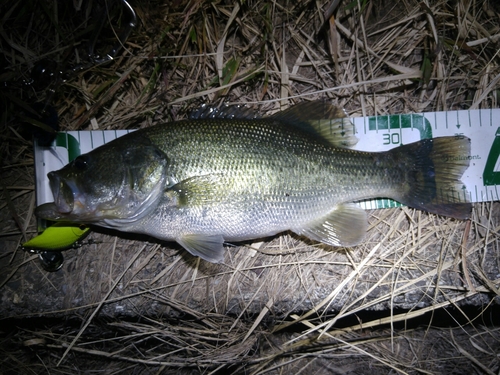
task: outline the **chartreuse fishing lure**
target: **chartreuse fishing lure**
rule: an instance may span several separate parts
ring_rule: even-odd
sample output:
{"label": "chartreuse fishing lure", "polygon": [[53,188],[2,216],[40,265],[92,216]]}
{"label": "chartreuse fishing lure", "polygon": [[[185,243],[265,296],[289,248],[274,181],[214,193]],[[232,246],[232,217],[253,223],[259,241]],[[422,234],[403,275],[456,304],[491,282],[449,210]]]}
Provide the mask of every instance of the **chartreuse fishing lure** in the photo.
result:
{"label": "chartreuse fishing lure", "polygon": [[61,251],[81,247],[82,241],[90,232],[90,228],[84,225],[82,225],[60,222],[52,225],[45,229],[41,234],[22,244],[22,249],[39,255],[40,260],[44,269],[51,272],[59,270],[62,266],[64,259]]}

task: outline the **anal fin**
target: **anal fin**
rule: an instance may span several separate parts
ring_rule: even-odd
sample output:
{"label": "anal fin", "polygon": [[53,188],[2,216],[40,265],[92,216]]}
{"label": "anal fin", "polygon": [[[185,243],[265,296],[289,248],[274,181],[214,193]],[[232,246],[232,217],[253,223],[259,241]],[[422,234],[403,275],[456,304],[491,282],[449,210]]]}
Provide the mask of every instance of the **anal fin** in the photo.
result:
{"label": "anal fin", "polygon": [[326,216],[317,219],[300,229],[293,229],[297,234],[304,235],[314,240],[334,246],[340,246],[345,247],[354,246],[360,243],[363,239],[365,235],[367,227],[367,216],[364,210],[353,204],[341,204],[333,211]]}

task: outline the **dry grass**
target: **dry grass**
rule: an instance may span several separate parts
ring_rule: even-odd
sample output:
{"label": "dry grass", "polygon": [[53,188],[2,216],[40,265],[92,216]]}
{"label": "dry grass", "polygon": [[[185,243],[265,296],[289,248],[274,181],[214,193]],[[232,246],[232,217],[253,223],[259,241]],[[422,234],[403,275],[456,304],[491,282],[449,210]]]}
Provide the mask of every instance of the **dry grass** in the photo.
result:
{"label": "dry grass", "polygon": [[[156,123],[181,119],[201,103],[245,103],[267,115],[304,99],[331,98],[353,116],[498,107],[500,9],[494,1],[385,2],[381,0],[342,2],[331,18],[323,19],[331,2],[244,1],[239,3],[178,0],[167,5],[154,0],[132,3],[140,22],[113,63],[99,66],[86,65],[85,47],[93,26],[88,3],[77,13],[71,3],[27,0],[1,6],[0,43],[2,54],[2,108],[0,208],[0,272],[2,373],[78,373],[91,372],[153,374],[177,372],[270,374],[287,373],[499,373],[500,336],[497,304],[500,292],[499,203],[477,204],[470,222],[459,222],[407,208],[371,211],[367,240],[353,249],[333,250],[287,234],[255,244],[229,248],[224,265],[212,265],[189,256],[178,247],[150,243],[114,233],[92,233],[92,243],[67,253],[64,269],[48,275],[33,256],[18,250],[19,244],[35,233],[33,161],[30,130],[22,123],[29,115],[28,104],[47,101],[57,109],[62,130],[117,129],[149,126]],[[62,71],[60,77],[37,77],[30,85],[30,71],[42,58],[55,62],[53,72]],[[106,29],[97,47],[102,52],[117,39]],[[111,13],[114,25],[120,30],[119,14]],[[84,64],[84,69],[72,74],[70,68]]]}

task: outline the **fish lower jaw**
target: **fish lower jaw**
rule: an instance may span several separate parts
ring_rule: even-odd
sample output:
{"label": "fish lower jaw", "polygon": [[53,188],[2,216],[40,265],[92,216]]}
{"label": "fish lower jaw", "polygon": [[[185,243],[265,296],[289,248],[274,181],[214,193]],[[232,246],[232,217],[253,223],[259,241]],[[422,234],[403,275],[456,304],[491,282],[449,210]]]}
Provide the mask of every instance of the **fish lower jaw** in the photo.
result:
{"label": "fish lower jaw", "polygon": [[90,223],[95,222],[101,220],[100,215],[94,211],[90,211],[79,205],[75,205],[72,210],[66,211],[59,206],[56,202],[52,202],[43,204],[37,207],[35,211],[35,215],[46,220],[55,221],[64,221],[78,223]]}
{"label": "fish lower jaw", "polygon": [[38,206],[35,210],[35,215],[40,218],[47,220],[58,221],[64,220],[64,214],[61,213],[54,202],[50,203],[46,203]]}

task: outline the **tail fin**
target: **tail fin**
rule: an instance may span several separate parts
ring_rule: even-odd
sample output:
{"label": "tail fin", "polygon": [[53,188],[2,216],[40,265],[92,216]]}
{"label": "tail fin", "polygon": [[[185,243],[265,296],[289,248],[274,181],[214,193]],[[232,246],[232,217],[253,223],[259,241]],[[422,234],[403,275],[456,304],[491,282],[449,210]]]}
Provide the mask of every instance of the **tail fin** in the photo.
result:
{"label": "tail fin", "polygon": [[441,215],[461,219],[468,219],[471,214],[472,206],[468,199],[464,184],[460,180],[470,161],[470,139],[465,137],[442,137],[431,139],[426,139],[388,151],[393,154],[394,161],[403,164],[407,183],[401,196],[395,199],[406,205]]}

